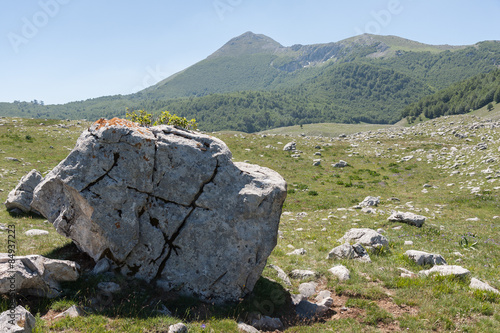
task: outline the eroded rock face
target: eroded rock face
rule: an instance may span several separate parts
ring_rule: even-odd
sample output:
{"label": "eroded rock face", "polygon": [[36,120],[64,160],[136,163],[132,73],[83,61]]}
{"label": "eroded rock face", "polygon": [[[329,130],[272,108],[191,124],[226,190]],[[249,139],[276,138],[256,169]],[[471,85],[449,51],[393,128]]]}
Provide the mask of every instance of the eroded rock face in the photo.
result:
{"label": "eroded rock face", "polygon": [[58,232],[70,238],[96,261],[105,257],[113,261],[123,274],[151,281],[168,290],[173,289],[208,300],[222,301],[235,300],[251,291],[265,266],[267,258],[276,244],[280,214],[286,194],[286,183],[279,174],[269,169],[244,163],[232,163],[230,150],[221,140],[208,136],[167,126],[144,128],[125,120],[115,118],[109,121],[103,119],[95,123],[81,135],[69,156],[50,172],[35,190],[32,206],[42,213],[56,228]]}

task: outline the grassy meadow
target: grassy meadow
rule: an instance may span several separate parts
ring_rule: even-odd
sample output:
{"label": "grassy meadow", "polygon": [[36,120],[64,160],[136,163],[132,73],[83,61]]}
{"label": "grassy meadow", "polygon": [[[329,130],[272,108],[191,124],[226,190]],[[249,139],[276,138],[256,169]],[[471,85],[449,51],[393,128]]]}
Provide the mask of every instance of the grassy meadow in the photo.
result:
{"label": "grassy meadow", "polygon": [[[65,284],[64,294],[58,299],[36,299],[19,295],[17,300],[37,316],[37,332],[167,332],[169,325],[183,321],[191,332],[238,332],[237,322],[250,320],[256,313],[280,318],[285,326],[284,332],[500,332],[500,295],[483,291],[474,291],[469,288],[470,277],[465,279],[433,276],[427,277],[403,278],[399,267],[416,273],[423,268],[405,258],[404,252],[411,249],[441,254],[449,264],[461,266],[471,271],[471,275],[500,290],[500,130],[484,126],[470,126],[482,120],[476,116],[464,115],[427,121],[412,127],[390,126],[321,124],[249,134],[236,132],[211,133],[227,143],[236,161],[246,161],[270,168],[280,173],[288,182],[288,195],[283,208],[278,244],[267,261],[290,273],[294,268],[316,271],[316,277],[303,280],[291,278],[292,286],[287,286],[272,268],[266,267],[252,294],[238,303],[220,307],[158,290],[153,286],[111,275],[90,276],[84,273],[78,282]],[[85,122],[0,118],[0,200],[4,202],[21,177],[34,168],[45,173],[67,156],[79,135],[89,124]],[[16,226],[16,255],[40,254],[53,258],[80,260],[89,267],[91,263],[74,248],[70,241],[59,235],[44,218],[32,215],[12,216],[3,207],[0,211],[0,224]],[[383,229],[390,244],[378,254],[370,254],[372,263],[326,259],[328,251],[341,244],[337,241],[349,228]],[[329,289],[334,300],[330,310],[322,319],[304,321],[296,318],[289,294],[297,294],[300,283],[313,280],[318,283],[317,291]],[[427,220],[422,228],[386,221],[392,211],[407,211],[426,216]],[[99,281],[114,281],[122,285],[122,292],[107,302],[100,301],[96,286]],[[352,208],[369,195],[380,197],[380,203],[371,214]],[[55,315],[75,304],[84,309],[86,315],[78,318],[54,319]],[[344,264],[351,272],[351,279],[341,283],[327,270],[338,264]],[[295,140],[300,157],[291,157],[295,153],[283,151],[283,145]],[[23,233],[30,229],[49,230],[49,235],[28,237]],[[0,252],[7,252],[7,232],[3,230]],[[498,106],[483,116],[497,119],[500,111]],[[286,255],[300,247],[306,250],[305,255]],[[349,166],[335,169],[331,164],[345,160]],[[1,311],[8,309],[9,301],[5,296],[0,303]],[[476,149],[480,142],[487,143],[487,150]],[[170,316],[160,312],[165,307],[171,311]],[[321,159],[320,166],[313,166],[314,159]],[[467,134],[467,138],[456,137],[457,132]],[[405,245],[405,241],[412,241],[414,245]]]}

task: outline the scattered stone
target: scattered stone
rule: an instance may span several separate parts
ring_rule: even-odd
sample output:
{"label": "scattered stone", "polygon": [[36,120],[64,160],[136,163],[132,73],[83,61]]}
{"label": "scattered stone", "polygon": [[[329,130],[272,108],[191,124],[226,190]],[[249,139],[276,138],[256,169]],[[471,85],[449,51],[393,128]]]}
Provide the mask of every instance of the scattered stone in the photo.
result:
{"label": "scattered stone", "polygon": [[388,221],[395,222],[401,222],[418,227],[422,227],[426,219],[426,217],[409,212],[394,212],[388,219]]}
{"label": "scattered stone", "polygon": [[14,162],[20,162],[20,160],[16,158],[12,157],[5,157],[5,161],[6,160]]}
{"label": "scattered stone", "polygon": [[472,278],[469,287],[472,289],[476,289],[488,291],[498,294],[500,294],[500,292],[496,289],[492,287],[488,284],[479,280],[480,279]]}
{"label": "scattered stone", "polygon": [[452,265],[437,265],[428,270],[423,270],[418,273],[422,275],[428,276],[433,273],[436,273],[440,275],[445,276],[452,275],[456,277],[462,278],[466,276],[470,275],[470,271],[460,266]]}
{"label": "scattered stone", "polygon": [[363,201],[359,203],[359,206],[363,207],[367,207],[378,206],[380,202],[380,201],[379,197],[367,196]]}
{"label": "scattered stone", "polygon": [[329,269],[328,271],[338,278],[341,281],[346,281],[350,279],[350,272],[345,266],[341,265],[337,265]]}
{"label": "scattered stone", "polygon": [[287,255],[305,255],[307,251],[305,249],[301,248],[299,249],[297,249],[291,252],[287,253]]}
{"label": "scattered stone", "polygon": [[82,316],[84,315],[84,311],[75,305],[72,305],[72,306],[63,312],[54,317],[55,318],[59,318],[68,317],[73,318],[77,317]]}
{"label": "scattered stone", "polygon": [[348,163],[342,160],[340,160],[340,161],[334,164],[332,164],[332,167],[337,168],[343,168],[349,165],[348,164]]}
{"label": "scattered stone", "polygon": [[11,284],[11,279],[14,278],[16,292],[23,293],[28,295],[51,298],[59,296],[62,290],[59,283],[65,281],[76,281],[79,276],[79,266],[74,262],[67,260],[61,260],[49,259],[39,255],[17,256],[14,257],[14,263],[9,263],[10,258],[6,252],[0,255],[0,294],[5,294],[9,293]]}
{"label": "scattered stone", "polygon": [[179,323],[169,326],[168,333],[187,333],[188,331],[187,327],[185,324],[181,323]]}
{"label": "scattered stone", "polygon": [[32,209],[31,204],[33,198],[33,194],[34,190],[38,184],[42,181],[43,177],[37,170],[33,169],[29,173],[22,177],[17,185],[8,195],[7,199],[4,204],[9,211],[14,209],[18,209],[25,213],[38,213],[36,210]]}
{"label": "scattered stone", "polygon": [[239,323],[238,324],[238,328],[241,332],[252,333],[259,333],[259,330],[258,330],[252,326],[249,325],[242,322],[241,322]]}
{"label": "scattered stone", "polygon": [[278,276],[287,286],[291,286],[292,284],[286,273],[279,267],[275,265],[271,264],[268,266],[276,270],[278,274]]}
{"label": "scattered stone", "polygon": [[291,142],[287,143],[283,148],[283,151],[295,151],[296,149],[296,142]]}
{"label": "scattered stone", "polygon": [[323,290],[319,292],[315,299],[317,303],[321,302],[326,299],[331,298],[331,292],[327,290]]}
{"label": "scattered stone", "polygon": [[405,240],[404,245],[409,246],[413,245],[414,244],[413,241],[406,241]]}
{"label": "scattered stone", "polygon": [[344,244],[339,246],[332,249],[327,256],[327,259],[353,259],[364,262],[372,262],[368,254],[361,244],[356,244],[351,246],[348,242]]}
{"label": "scattered stone", "polygon": [[314,160],[313,161],[313,166],[319,166],[321,164],[321,160],[320,159],[316,159]]}
{"label": "scattered stone", "polygon": [[376,231],[368,228],[353,228],[348,231],[343,237],[338,240],[339,242],[354,243],[358,243],[369,249],[373,250],[378,249],[385,247],[389,244],[387,238]]}
{"label": "scattered stone", "polygon": [[0,332],[5,333],[31,333],[34,329],[36,324],[36,320],[34,316],[22,306],[18,305],[11,313],[10,309],[5,311],[0,314]]}
{"label": "scattered stone", "polygon": [[316,292],[317,283],[313,282],[308,282],[300,284],[298,289],[300,293],[301,294],[307,298],[313,296]]}
{"label": "scattered stone", "polygon": [[272,318],[268,316],[260,316],[260,318],[252,320],[251,326],[252,326],[259,330],[268,331],[283,330],[284,327],[283,324],[279,318]]}
{"label": "scattered stone", "polygon": [[417,277],[417,274],[414,273],[404,268],[398,268],[398,270],[400,270],[402,272],[400,276],[402,277],[413,278]]}
{"label": "scattered stone", "polygon": [[45,235],[49,234],[49,232],[45,230],[36,229],[32,229],[25,232],[25,235],[31,237],[36,236]]}
{"label": "scattered stone", "polygon": [[97,262],[92,271],[92,274],[96,275],[104,273],[110,270],[111,266],[111,262],[110,260],[106,258],[102,258]]}
{"label": "scattered stone", "polygon": [[291,277],[297,279],[303,279],[307,278],[314,277],[316,276],[316,272],[309,270],[304,270],[294,269],[296,270],[292,270],[290,274]]}
{"label": "scattered stone", "polygon": [[52,170],[37,187],[34,193],[32,206],[43,214],[56,228],[59,233],[72,239],[78,247],[96,261],[104,257],[110,259],[122,275],[142,279],[166,290],[173,290],[214,302],[236,301],[250,292],[259,278],[270,254],[277,243],[279,219],[286,194],[286,182],[278,173],[260,166],[231,161],[231,153],[225,143],[214,137],[165,125],[147,128],[125,120],[115,118],[111,120],[101,119],[83,132],[69,156]]}
{"label": "scattered stone", "polygon": [[413,250],[409,250],[405,252],[405,256],[412,260],[416,263],[421,266],[426,265],[446,265],[446,261],[445,260],[441,255],[437,254],[432,254],[421,251]]}

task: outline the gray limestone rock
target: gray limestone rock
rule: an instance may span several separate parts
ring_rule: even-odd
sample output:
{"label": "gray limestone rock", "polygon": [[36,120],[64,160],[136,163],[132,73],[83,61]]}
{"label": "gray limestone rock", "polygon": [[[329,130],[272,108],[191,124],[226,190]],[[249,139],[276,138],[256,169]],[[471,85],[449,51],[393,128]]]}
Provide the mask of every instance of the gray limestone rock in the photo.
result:
{"label": "gray limestone rock", "polygon": [[79,276],[79,266],[74,262],[66,260],[61,260],[49,259],[39,255],[16,256],[12,259],[5,253],[0,254],[0,293],[5,294],[9,292],[12,282],[15,286],[15,291],[29,295],[52,298],[60,295],[61,289],[59,282],[68,281],[76,281]]}
{"label": "gray limestone rock", "polygon": [[265,266],[267,259],[277,242],[279,220],[286,193],[286,181],[277,173],[264,167],[231,161],[231,152],[221,140],[210,136],[169,126],[146,128],[125,120],[115,118],[111,120],[100,119],[82,134],[68,157],[55,167],[35,189],[32,205],[51,222],[59,233],[72,239],[77,246],[97,261],[106,257],[125,275],[143,279],[167,290],[178,289],[181,293],[207,300],[220,302],[237,300],[251,291]]}
{"label": "gray limestone rock", "polygon": [[395,222],[401,222],[418,227],[422,227],[426,219],[426,217],[409,212],[395,212],[391,214],[391,215],[388,219],[388,221]]}
{"label": "gray limestone rock", "polygon": [[439,266],[435,266],[428,270],[423,270],[418,273],[422,275],[428,276],[434,273],[444,276],[446,276],[453,275],[453,276],[461,278],[470,275],[470,271],[460,266],[452,265],[437,265]]}
{"label": "gray limestone rock", "polygon": [[238,329],[240,332],[253,333],[259,333],[259,330],[258,330],[252,326],[249,325],[242,322],[241,322],[239,323],[238,324]]}
{"label": "gray limestone rock", "polygon": [[295,151],[296,149],[296,143],[294,142],[290,142],[288,143],[284,146],[283,151]]}
{"label": "gray limestone rock", "polygon": [[345,266],[341,265],[337,265],[329,269],[328,271],[338,278],[341,281],[346,281],[350,279],[350,272]]}
{"label": "gray limestone rock", "polygon": [[186,325],[182,323],[178,323],[170,326],[169,327],[168,333],[187,333],[188,331],[188,330]]}
{"label": "gray limestone rock", "polygon": [[471,281],[469,287],[472,289],[476,289],[488,291],[498,294],[500,294],[500,292],[496,289],[490,286],[490,285],[475,278],[471,278]]}
{"label": "gray limestone rock", "polygon": [[364,262],[372,262],[368,254],[362,245],[358,243],[351,245],[348,243],[346,243],[332,249],[327,256],[327,259],[353,259]]}
{"label": "gray limestone rock", "polygon": [[34,316],[22,306],[18,304],[18,306],[11,310],[11,309],[5,311],[0,314],[0,332],[5,333],[31,333],[35,327],[36,323],[36,320]]}
{"label": "gray limestone rock", "polygon": [[378,206],[379,202],[380,204],[380,200],[378,197],[368,196],[363,200],[363,201],[359,203],[359,206],[363,207],[367,207]]}
{"label": "gray limestone rock", "polygon": [[37,170],[33,169],[29,173],[22,177],[18,184],[8,195],[7,199],[4,204],[9,211],[14,209],[18,209],[25,213],[33,212],[38,213],[37,211],[32,209],[31,204],[33,197],[33,192],[37,185],[42,181],[43,177]]}
{"label": "gray limestone rock", "polygon": [[72,306],[63,312],[54,317],[54,318],[58,318],[67,317],[73,318],[77,317],[82,316],[84,315],[84,311],[80,308],[75,305],[72,305]]}
{"label": "gray limestone rock", "polygon": [[271,264],[270,263],[269,267],[272,268],[277,271],[278,275],[278,276],[287,286],[291,286],[292,285],[290,280],[287,274],[279,267],[275,265]]}
{"label": "gray limestone rock", "polygon": [[416,263],[421,266],[426,265],[446,265],[446,261],[445,260],[441,255],[437,254],[426,253],[426,252],[414,250],[409,250],[405,252],[405,256],[412,260]]}
{"label": "gray limestone rock", "polygon": [[310,270],[306,270],[294,269],[296,270],[292,270],[290,274],[291,277],[297,279],[303,279],[307,278],[314,277],[316,276],[316,272]]}
{"label": "gray limestone rock", "polygon": [[299,290],[300,294],[306,297],[310,297],[316,293],[316,291],[317,283],[313,282],[307,282],[299,285]]}
{"label": "gray limestone rock", "polygon": [[339,161],[339,162],[332,164],[332,167],[337,168],[343,168],[349,165],[348,164],[348,163],[342,160]]}
{"label": "gray limestone rock", "polygon": [[354,243],[358,243],[369,249],[379,249],[385,247],[389,244],[387,238],[376,231],[368,228],[353,228],[348,231],[343,237],[338,240],[340,242]]}

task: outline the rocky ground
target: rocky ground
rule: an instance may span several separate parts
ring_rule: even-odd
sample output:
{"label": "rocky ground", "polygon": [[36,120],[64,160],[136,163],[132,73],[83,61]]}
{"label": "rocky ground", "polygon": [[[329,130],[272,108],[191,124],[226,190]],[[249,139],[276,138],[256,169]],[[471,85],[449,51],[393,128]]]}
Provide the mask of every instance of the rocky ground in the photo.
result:
{"label": "rocky ground", "polygon": [[[288,183],[288,194],[281,217],[278,243],[268,260],[268,264],[251,295],[237,304],[222,308],[180,297],[171,293],[159,293],[149,286],[108,273],[89,275],[94,266],[91,259],[78,259],[84,268],[81,279],[75,285],[66,285],[63,296],[50,301],[35,301],[20,297],[20,304],[28,304],[33,314],[40,314],[36,324],[40,331],[80,331],[89,325],[96,331],[163,332],[181,320],[191,332],[237,332],[239,322],[264,331],[289,332],[337,331],[375,332],[404,331],[470,331],[495,332],[500,329],[500,275],[500,121],[468,115],[438,118],[410,127],[396,127],[346,134],[327,136],[221,133],[213,134],[227,143],[236,161],[246,161],[268,167],[280,173]],[[2,154],[0,187],[3,201],[21,177],[35,167],[44,173],[65,157],[82,128],[76,123],[55,122],[47,125],[21,120],[1,119],[0,133]],[[76,250],[44,220],[31,215],[12,216],[2,211],[2,224],[16,224],[18,255],[36,253],[59,259],[75,258]],[[121,288],[109,304],[99,297],[99,283],[116,283]],[[54,317],[74,305],[83,310],[81,317],[61,319]],[[31,229],[46,230],[48,234],[29,235]],[[253,330],[240,324],[240,329]]]}

